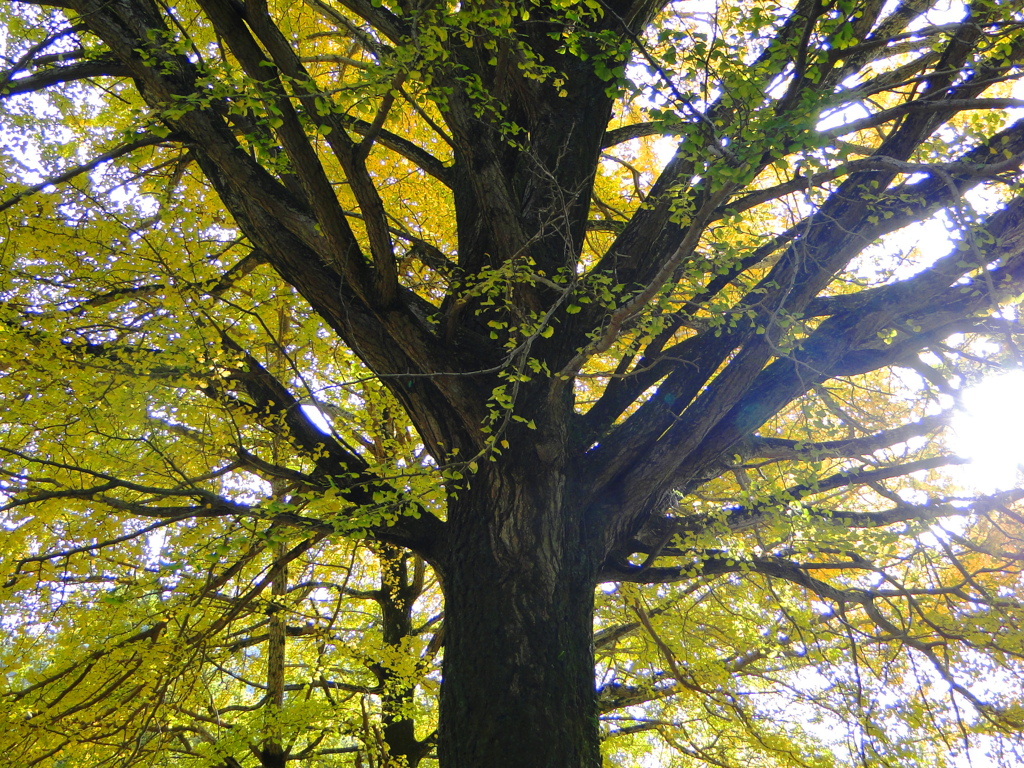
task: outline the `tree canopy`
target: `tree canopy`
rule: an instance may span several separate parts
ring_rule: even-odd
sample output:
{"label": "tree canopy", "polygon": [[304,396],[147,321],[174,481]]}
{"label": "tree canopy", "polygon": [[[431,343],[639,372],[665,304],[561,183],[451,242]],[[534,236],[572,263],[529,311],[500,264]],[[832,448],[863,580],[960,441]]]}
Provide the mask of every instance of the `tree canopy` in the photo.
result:
{"label": "tree canopy", "polygon": [[1024,16],[1016,3],[991,0],[552,0],[3,0],[0,33],[0,526],[0,746],[8,766],[540,768],[800,766],[1013,765],[1024,761],[1024,490],[978,493],[957,473],[949,426],[965,389],[983,377],[1022,365],[1019,299],[1024,292],[1024,120],[1020,119]]}

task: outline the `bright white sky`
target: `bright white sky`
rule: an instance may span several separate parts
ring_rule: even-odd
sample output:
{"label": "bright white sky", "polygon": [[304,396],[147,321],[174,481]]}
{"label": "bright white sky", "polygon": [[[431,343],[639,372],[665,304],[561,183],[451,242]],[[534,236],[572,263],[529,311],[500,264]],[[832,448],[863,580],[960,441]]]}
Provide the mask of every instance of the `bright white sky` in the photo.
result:
{"label": "bright white sky", "polygon": [[964,411],[956,416],[953,424],[954,430],[953,447],[959,454],[972,458],[972,463],[964,472],[979,492],[988,493],[1012,488],[1018,484],[1021,464],[1024,459],[1024,371],[1017,369],[1000,375],[991,376],[978,385],[966,391],[963,397]]}

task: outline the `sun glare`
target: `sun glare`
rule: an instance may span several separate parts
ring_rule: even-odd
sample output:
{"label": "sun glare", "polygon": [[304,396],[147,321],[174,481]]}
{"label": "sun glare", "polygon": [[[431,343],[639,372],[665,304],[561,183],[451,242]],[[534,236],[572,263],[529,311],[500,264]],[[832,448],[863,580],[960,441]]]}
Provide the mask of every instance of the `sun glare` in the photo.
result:
{"label": "sun glare", "polygon": [[953,423],[955,450],[973,461],[966,469],[967,480],[981,492],[990,492],[1009,489],[1017,484],[1024,459],[1024,371],[1018,370],[988,378],[963,394],[964,410],[957,415]]}

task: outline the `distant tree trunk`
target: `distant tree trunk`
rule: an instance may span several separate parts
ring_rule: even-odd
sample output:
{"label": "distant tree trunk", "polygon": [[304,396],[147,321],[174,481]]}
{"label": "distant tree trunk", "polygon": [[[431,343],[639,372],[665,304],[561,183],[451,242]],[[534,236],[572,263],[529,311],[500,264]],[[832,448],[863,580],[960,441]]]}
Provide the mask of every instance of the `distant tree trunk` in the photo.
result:
{"label": "distant tree trunk", "polygon": [[538,462],[516,466],[489,464],[473,477],[471,487],[450,502],[451,516],[456,519],[445,581],[445,659],[441,696],[439,757],[442,768],[598,768],[601,763],[598,734],[592,632],[596,571],[578,512],[573,507],[564,472]]}
{"label": "distant tree trunk", "polygon": [[[277,599],[286,597],[288,590],[288,574],[286,554],[287,549],[284,544],[277,544],[275,550],[274,574],[271,589],[273,601],[270,607],[267,647],[267,691],[272,714],[280,714],[285,702],[285,686],[287,631],[285,616],[281,605],[277,605]],[[272,727],[274,733],[263,745],[259,753],[261,768],[285,768],[288,760],[287,751],[277,732],[280,726],[275,722]]]}
{"label": "distant tree trunk", "polygon": [[[431,749],[431,741],[416,739],[414,709],[416,683],[401,673],[396,673],[388,664],[375,664],[371,667],[381,687],[383,739],[387,747],[387,755],[383,757],[382,767],[416,768]],[[381,566],[381,581],[377,599],[382,615],[382,638],[386,648],[397,654],[405,652],[401,643],[413,635],[413,606],[422,589],[422,560],[417,560],[413,574],[409,573],[408,562],[409,556],[397,547],[382,545],[377,548]]]}

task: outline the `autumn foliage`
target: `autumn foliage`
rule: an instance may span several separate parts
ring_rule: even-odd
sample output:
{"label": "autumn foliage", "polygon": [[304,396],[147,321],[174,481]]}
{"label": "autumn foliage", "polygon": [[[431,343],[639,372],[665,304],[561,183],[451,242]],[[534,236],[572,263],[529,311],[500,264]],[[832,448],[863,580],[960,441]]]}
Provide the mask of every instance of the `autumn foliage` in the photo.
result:
{"label": "autumn foliage", "polygon": [[1019,298],[1024,292],[1024,120],[1020,120],[1024,18],[1016,3],[858,0],[462,0],[37,0],[2,3],[0,38],[0,762],[18,768],[145,766],[193,768],[482,768],[942,766],[1020,764],[1024,723],[1024,490],[976,491],[949,436],[952,417],[971,384],[1021,364]]}

